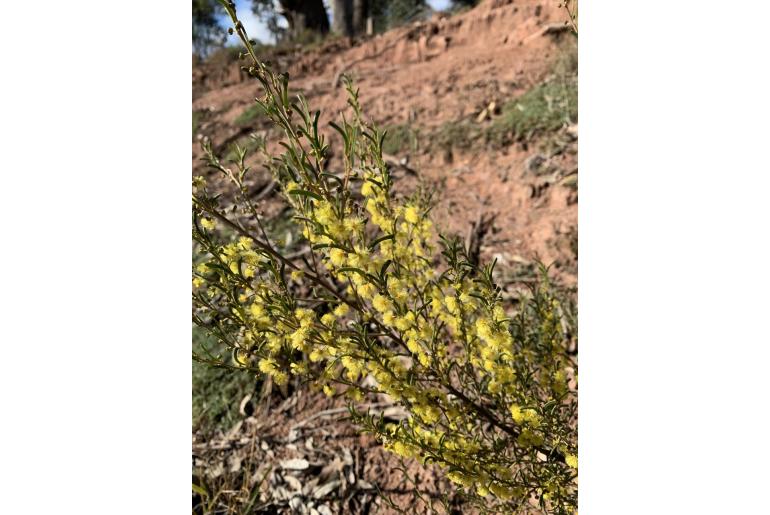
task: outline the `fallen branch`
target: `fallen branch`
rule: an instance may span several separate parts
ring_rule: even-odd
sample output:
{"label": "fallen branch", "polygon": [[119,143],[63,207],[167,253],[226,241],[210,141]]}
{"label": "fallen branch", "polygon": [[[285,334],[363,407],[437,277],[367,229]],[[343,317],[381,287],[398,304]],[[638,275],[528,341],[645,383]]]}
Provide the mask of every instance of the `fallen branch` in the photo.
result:
{"label": "fallen branch", "polygon": [[265,186],[260,188],[255,187],[249,192],[249,196],[253,201],[257,202],[264,199],[268,196],[274,191],[277,186],[277,182],[273,180]]}
{"label": "fallen branch", "polygon": [[467,244],[469,261],[478,267],[480,260],[480,252],[482,243],[484,238],[491,228],[498,213],[484,213],[482,212],[472,224],[466,240]]}
{"label": "fallen branch", "polygon": [[[290,431],[297,429],[302,427],[311,421],[322,417],[347,412],[349,408],[345,407],[340,408],[336,408],[324,410],[313,415],[291,426]],[[368,403],[357,407],[360,408],[367,408],[389,407],[394,405],[391,403]]]}

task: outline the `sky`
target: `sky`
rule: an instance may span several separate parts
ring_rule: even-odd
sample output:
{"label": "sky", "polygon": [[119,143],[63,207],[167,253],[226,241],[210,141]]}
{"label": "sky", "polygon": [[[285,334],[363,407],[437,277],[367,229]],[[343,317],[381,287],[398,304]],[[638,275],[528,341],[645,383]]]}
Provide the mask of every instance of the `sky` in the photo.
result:
{"label": "sky", "polygon": [[[274,38],[265,25],[251,10],[251,0],[235,0],[236,8],[239,18],[243,24],[249,37],[256,39],[264,43],[275,43]],[[439,11],[447,9],[450,4],[450,0],[426,0],[426,3],[433,9]],[[228,43],[233,44],[237,44],[237,36],[228,36]],[[229,27],[228,21],[230,20],[223,17],[221,22],[224,26]],[[280,18],[281,23],[285,25],[285,20]],[[329,1],[325,1],[328,10]]]}

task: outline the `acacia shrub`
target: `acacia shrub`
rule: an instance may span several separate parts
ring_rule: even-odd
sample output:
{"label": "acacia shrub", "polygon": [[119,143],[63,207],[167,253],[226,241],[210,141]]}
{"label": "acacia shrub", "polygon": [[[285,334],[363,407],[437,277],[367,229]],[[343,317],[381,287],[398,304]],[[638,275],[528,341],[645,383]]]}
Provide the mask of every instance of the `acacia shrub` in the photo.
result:
{"label": "acacia shrub", "polygon": [[[577,505],[577,362],[570,348],[574,335],[564,303],[559,301],[545,276],[510,317],[504,308],[500,288],[493,283],[493,264],[480,267],[471,263],[460,240],[438,236],[431,221],[428,195],[418,194],[398,199],[393,193],[393,179],[382,157],[383,132],[364,120],[355,86],[345,80],[351,114],[332,125],[343,141],[342,170],[328,168],[329,145],[318,129],[319,111],[312,112],[303,96],[290,97],[287,75],[276,73],[256,56],[231,2],[223,2],[246,49],[247,72],[261,83],[264,94],[256,104],[281,131],[283,154],[271,157],[263,144],[261,149],[310,251],[288,254],[266,233],[258,207],[251,201],[243,179],[252,171],[245,164],[246,149],[236,149],[234,163],[224,163],[204,144],[207,164],[227,177],[240,193],[233,206],[226,206],[201,177],[193,179],[193,235],[197,257],[193,272],[193,320],[232,352],[233,363],[281,386],[294,376],[329,394],[349,397],[351,417],[362,430],[375,434],[392,453],[441,467],[451,481],[486,512],[530,510],[533,502],[548,513],[573,513]],[[398,425],[357,409],[355,403],[382,393],[403,406],[410,416]],[[193,358],[221,367],[225,359],[204,349]]]}

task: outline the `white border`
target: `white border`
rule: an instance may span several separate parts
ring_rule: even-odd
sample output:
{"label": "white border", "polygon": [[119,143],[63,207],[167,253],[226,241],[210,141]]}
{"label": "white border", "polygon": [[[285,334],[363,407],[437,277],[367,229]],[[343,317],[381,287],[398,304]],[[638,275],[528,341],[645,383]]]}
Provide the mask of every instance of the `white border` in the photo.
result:
{"label": "white border", "polygon": [[580,3],[579,86],[580,134],[579,285],[581,355],[579,413],[580,511],[583,515],[671,513],[766,513],[767,422],[768,306],[770,249],[767,236],[770,160],[767,156],[770,83],[766,66],[768,5],[760,2],[623,2],[594,0]]}
{"label": "white border", "polygon": [[[583,515],[627,513],[760,513],[765,511],[768,333],[768,147],[767,4],[762,2],[625,2],[593,0],[580,5],[580,504]],[[4,5],[5,29],[0,32],[4,78],[2,82],[3,199],[0,203],[3,237],[2,373],[1,378],[4,513],[186,513],[189,509],[190,410],[189,311],[189,131],[190,117],[189,4],[168,2],[37,2]]]}
{"label": "white border", "polygon": [[190,4],[186,2],[68,2],[10,2],[3,6],[4,29],[0,32],[3,68],[2,93],[2,223],[3,321],[0,383],[3,513],[91,513],[95,514],[190,513],[190,252],[189,227],[191,91],[190,76]]}

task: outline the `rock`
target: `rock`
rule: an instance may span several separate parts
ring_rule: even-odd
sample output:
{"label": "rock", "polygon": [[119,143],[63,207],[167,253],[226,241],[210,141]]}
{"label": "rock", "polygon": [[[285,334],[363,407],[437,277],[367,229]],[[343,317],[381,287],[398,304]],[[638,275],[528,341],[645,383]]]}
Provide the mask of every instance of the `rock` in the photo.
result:
{"label": "rock", "polygon": [[540,175],[543,170],[545,164],[547,160],[542,154],[534,154],[526,159],[524,163],[525,172],[532,173],[536,175]]}
{"label": "rock", "polygon": [[565,187],[574,188],[576,188],[578,184],[578,176],[577,174],[573,174],[566,177],[561,181],[561,185]]}

